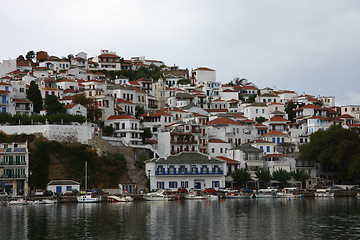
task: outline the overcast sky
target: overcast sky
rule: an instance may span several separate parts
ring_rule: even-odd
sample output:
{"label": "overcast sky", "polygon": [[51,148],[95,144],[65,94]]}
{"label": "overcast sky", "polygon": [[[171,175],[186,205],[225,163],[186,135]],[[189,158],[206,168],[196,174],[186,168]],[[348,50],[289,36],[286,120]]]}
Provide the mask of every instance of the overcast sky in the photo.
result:
{"label": "overcast sky", "polygon": [[185,0],[179,1],[161,0],[64,0],[60,1],[40,0],[12,0],[1,2],[0,13],[0,61],[26,54],[30,50],[38,51],[45,50],[51,55],[62,57],[83,51],[88,53],[88,57],[98,55],[101,49],[115,50],[118,55],[128,59],[133,56],[144,56],[148,59],[163,60],[167,66],[175,64],[182,68],[193,68],[205,66],[216,70],[217,80],[225,83],[236,77],[246,78],[255,83],[259,88],[270,87],[277,89],[295,90],[300,94],[305,93],[317,96],[336,96],[336,105],[353,104],[360,104],[360,0],[242,0],[224,1],[215,0]]}

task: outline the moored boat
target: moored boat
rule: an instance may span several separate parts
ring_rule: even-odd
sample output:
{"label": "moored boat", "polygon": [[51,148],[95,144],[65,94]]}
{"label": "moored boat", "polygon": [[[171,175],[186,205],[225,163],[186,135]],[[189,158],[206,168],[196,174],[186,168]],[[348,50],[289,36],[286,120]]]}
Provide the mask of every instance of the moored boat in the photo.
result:
{"label": "moored boat", "polygon": [[317,189],[314,194],[316,198],[317,197],[334,197],[334,192],[330,192],[326,189]]}
{"label": "moored boat", "polygon": [[166,190],[162,189],[160,189],[155,192],[151,192],[144,195],[144,199],[147,201],[166,201],[175,200],[176,198],[176,196],[174,195],[167,194]]}
{"label": "moored boat", "polygon": [[107,196],[109,197],[107,198],[109,202],[115,202],[113,203],[120,202],[132,202],[133,200],[133,198],[129,196],[121,196],[109,195],[111,196]]}
{"label": "moored boat", "polygon": [[22,199],[17,199],[9,201],[8,204],[9,205],[27,205],[28,203],[28,201],[24,199],[20,198]]}
{"label": "moored boat", "polygon": [[78,196],[77,195],[77,199],[78,203],[97,203],[101,201],[101,197],[100,196],[95,194],[91,192],[86,192],[88,193]]}
{"label": "moored boat", "polygon": [[300,193],[298,188],[285,188],[283,189],[275,195],[279,198],[302,198],[304,195]]}

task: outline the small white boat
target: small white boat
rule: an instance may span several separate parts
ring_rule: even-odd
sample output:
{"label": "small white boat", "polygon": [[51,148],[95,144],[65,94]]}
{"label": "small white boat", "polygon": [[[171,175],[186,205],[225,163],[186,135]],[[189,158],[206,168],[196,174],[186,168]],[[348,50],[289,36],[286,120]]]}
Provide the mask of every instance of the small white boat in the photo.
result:
{"label": "small white boat", "polygon": [[251,198],[253,195],[253,193],[249,193],[233,192],[229,192],[231,193],[227,193],[225,194],[226,198],[233,199],[240,199]]}
{"label": "small white boat", "polygon": [[299,193],[299,189],[297,188],[286,188],[282,189],[283,190],[279,192],[275,195],[279,198],[302,198],[303,196],[303,194]]}
{"label": "small white boat", "polygon": [[101,200],[100,196],[94,194],[90,192],[88,193],[84,194],[86,195],[81,195],[77,197],[78,204],[79,203],[96,203],[101,202]]}
{"label": "small white boat", "polygon": [[109,202],[115,202],[113,203],[120,202],[132,202],[133,200],[133,198],[129,196],[120,196],[110,195],[112,196],[108,196],[108,198],[107,198]]}
{"label": "small white boat", "polygon": [[8,202],[8,205],[27,205],[28,203],[28,201],[24,199],[15,199],[17,200],[12,200]]}
{"label": "small white boat", "polygon": [[314,192],[316,198],[317,197],[334,197],[334,193],[332,192],[330,192],[326,189],[317,189],[315,193]]}
{"label": "small white boat", "polygon": [[184,199],[193,200],[203,200],[207,199],[207,196],[206,195],[202,195],[200,190],[191,190],[190,192],[184,195]]}
{"label": "small white boat", "polygon": [[220,199],[218,195],[207,195],[205,196],[207,200],[219,200]]}
{"label": "small white boat", "polygon": [[268,192],[270,193],[255,193],[255,197],[258,198],[276,198],[277,196],[277,194],[273,192]]}
{"label": "small white boat", "polygon": [[176,196],[175,195],[171,195],[167,194],[167,193],[164,189],[160,189],[155,192],[151,192],[144,195],[144,199],[147,201],[166,201],[175,200],[176,198]]}
{"label": "small white boat", "polygon": [[57,200],[55,199],[45,199],[43,200],[44,204],[57,204]]}
{"label": "small white boat", "polygon": [[46,203],[41,200],[35,200],[33,201],[27,201],[28,205],[29,204],[37,205],[44,204]]}

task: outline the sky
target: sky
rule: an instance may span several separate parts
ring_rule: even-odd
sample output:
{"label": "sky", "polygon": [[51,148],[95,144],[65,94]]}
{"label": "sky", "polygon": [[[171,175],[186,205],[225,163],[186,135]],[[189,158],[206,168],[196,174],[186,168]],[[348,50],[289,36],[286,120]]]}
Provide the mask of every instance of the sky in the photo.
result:
{"label": "sky", "polygon": [[216,70],[217,81],[226,83],[237,77],[247,79],[261,88],[269,87],[279,90],[291,90],[316,96],[335,96],[337,105],[360,104],[360,1],[356,0],[225,0],[184,0],[180,1],[164,0],[64,0],[60,1],[42,0],[14,0],[0,2],[0,61],[24,55],[31,50],[38,51],[43,50],[60,57],[84,51],[89,57],[99,55],[101,49],[116,51],[117,55],[129,59],[134,56],[144,56],[148,59],[161,60],[167,65],[177,65],[181,68],[194,69],[198,67],[208,67]]}

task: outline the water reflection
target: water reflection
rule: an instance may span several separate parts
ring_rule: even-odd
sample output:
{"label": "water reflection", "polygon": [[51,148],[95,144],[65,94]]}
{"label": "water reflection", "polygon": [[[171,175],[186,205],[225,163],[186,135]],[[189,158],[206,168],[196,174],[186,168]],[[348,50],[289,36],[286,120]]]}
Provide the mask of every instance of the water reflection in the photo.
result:
{"label": "water reflection", "polygon": [[5,206],[0,208],[0,230],[7,239],[162,239],[285,239],[350,239],[359,238],[360,234],[359,215],[359,206],[360,200],[356,198],[325,198],[323,199],[242,199],[185,201],[163,202],[148,202],[85,204],[36,205],[32,206]]}

